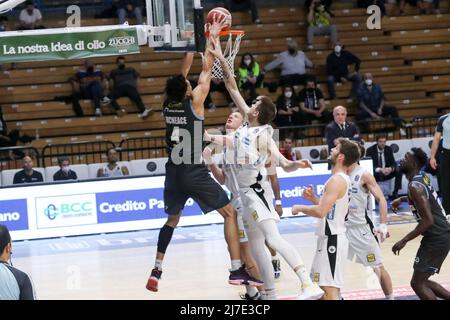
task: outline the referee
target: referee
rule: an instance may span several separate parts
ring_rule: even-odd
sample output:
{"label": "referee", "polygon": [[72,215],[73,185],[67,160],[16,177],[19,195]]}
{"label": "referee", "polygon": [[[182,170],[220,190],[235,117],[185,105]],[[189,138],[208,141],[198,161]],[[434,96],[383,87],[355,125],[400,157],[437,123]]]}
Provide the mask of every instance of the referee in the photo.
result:
{"label": "referee", "polygon": [[440,191],[442,198],[442,203],[447,215],[450,215],[450,113],[448,113],[439,118],[431,149],[431,153],[430,164],[432,168],[436,170],[437,166],[436,156],[439,144],[442,136],[442,153],[440,158],[439,167],[439,174],[441,183],[440,186]]}
{"label": "referee", "polygon": [[35,296],[33,286],[30,277],[25,273],[15,268],[7,262],[11,260],[12,249],[11,236],[6,226],[0,224],[0,300],[35,300]]}

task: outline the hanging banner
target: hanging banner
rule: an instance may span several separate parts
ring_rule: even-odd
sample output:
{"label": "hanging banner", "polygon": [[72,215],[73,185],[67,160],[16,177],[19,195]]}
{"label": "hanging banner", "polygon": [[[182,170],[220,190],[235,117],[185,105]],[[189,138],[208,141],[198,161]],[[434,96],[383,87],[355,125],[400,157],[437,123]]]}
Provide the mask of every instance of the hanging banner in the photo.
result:
{"label": "hanging banner", "polygon": [[11,62],[39,61],[50,60],[78,59],[83,58],[105,56],[131,54],[140,52],[136,28],[121,28],[112,30],[102,31],[42,34],[25,34],[22,36],[0,36],[0,63]]}

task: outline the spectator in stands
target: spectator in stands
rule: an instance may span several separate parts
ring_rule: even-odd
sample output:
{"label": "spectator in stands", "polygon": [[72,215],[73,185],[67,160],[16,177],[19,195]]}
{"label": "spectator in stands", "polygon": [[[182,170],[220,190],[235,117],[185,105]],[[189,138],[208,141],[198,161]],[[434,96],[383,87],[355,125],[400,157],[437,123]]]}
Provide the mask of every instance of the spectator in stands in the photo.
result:
{"label": "spectator in stands", "polygon": [[[324,6],[325,7],[325,11],[332,17],[334,17],[335,16],[333,12],[332,14],[331,7],[333,1],[331,0],[322,0],[321,2]],[[305,0],[304,5],[305,10],[308,11],[310,7],[313,0]]]}
{"label": "spectator in stands", "polygon": [[26,30],[42,29],[46,28],[42,25],[41,26],[42,19],[42,15],[39,9],[35,8],[34,4],[32,0],[27,0],[25,3],[25,8],[21,10],[19,18],[20,22],[20,26],[16,29],[21,30]]}
{"label": "spectator in stands", "polygon": [[53,179],[54,181],[75,180],[79,179],[78,178],[76,172],[70,169],[70,160],[68,157],[64,156],[65,157],[58,157],[58,164],[60,168],[61,169],[54,173]]}
{"label": "spectator in stands", "polygon": [[357,93],[361,82],[361,77],[358,73],[360,66],[361,60],[349,51],[343,49],[343,45],[339,42],[337,42],[332,53],[329,54],[326,61],[327,78],[328,88],[330,99],[336,99],[335,82],[344,83],[348,81],[352,82],[351,97],[357,97]]}
{"label": "spectator in stands", "polygon": [[293,138],[291,137],[286,137],[283,141],[283,146],[284,147],[280,148],[280,153],[287,159],[292,161],[301,160],[302,156],[300,150],[296,149],[295,151],[293,148]]}
{"label": "spectator in stands", "polygon": [[110,103],[110,99],[106,96],[105,92],[108,86],[106,78],[102,71],[95,69],[95,64],[89,59],[85,61],[85,71],[78,71],[74,76],[69,79],[72,85],[74,110],[77,115],[84,115],[79,102],[80,99],[89,99],[93,100],[95,108],[95,116],[102,116],[101,104],[106,105]]}
{"label": "spectator in stands", "polygon": [[0,224],[0,300],[35,300],[35,293],[31,279],[27,274],[12,266],[11,260],[12,252],[12,238],[6,225]]}
{"label": "spectator in stands", "polygon": [[119,56],[116,60],[117,68],[111,71],[110,75],[111,85],[110,83],[111,93],[111,104],[120,117],[126,111],[118,105],[117,99],[121,97],[129,97],[134,103],[138,109],[143,120],[146,118],[152,113],[152,108],[145,108],[144,104],[139,93],[138,88],[139,73],[133,67],[126,67],[125,62],[125,57]]}
{"label": "spectator in stands", "polygon": [[298,49],[298,45],[296,41],[290,40],[288,43],[288,50],[280,53],[277,58],[268,64],[264,67],[264,71],[268,72],[276,68],[281,68],[281,74],[279,82],[279,86],[294,86],[300,84],[304,86],[307,75],[306,67],[312,68],[313,64],[307,57],[304,52]]}
{"label": "spectator in stands", "polygon": [[424,0],[399,0],[399,15],[404,15],[404,10],[406,2],[407,3],[412,6],[415,6],[419,8],[421,13],[423,14],[426,13],[425,7],[423,1]]}
{"label": "spectator in stands", "polygon": [[126,20],[127,17],[134,16],[136,19],[136,24],[141,25],[143,24],[143,8],[141,0],[119,0],[117,4],[117,13],[119,21],[119,24],[124,24]]}
{"label": "spectator in stands", "polygon": [[358,0],[357,3],[358,8],[363,8],[365,9],[372,5],[376,5],[379,7],[383,17],[386,13],[385,0]]}
{"label": "spectator in stands", "polygon": [[328,159],[329,155],[328,150],[326,147],[324,147],[320,150],[319,155],[319,160],[323,161]]}
{"label": "spectator in stands", "polygon": [[257,24],[261,24],[261,20],[259,18],[258,11],[256,3],[256,0],[224,0],[224,6],[231,12],[246,11],[250,11],[251,13],[251,18],[253,23]]}
{"label": "spectator in stands", "polygon": [[3,32],[8,30],[8,18],[5,16],[0,16],[0,32]]}
{"label": "spectator in stands", "polygon": [[325,7],[321,0],[313,0],[310,5],[308,13],[307,18],[309,25],[307,29],[307,37],[308,49],[313,50],[314,48],[314,35],[329,35],[331,44],[334,45],[338,40],[338,36],[337,29],[335,25],[331,24],[331,17],[329,13],[325,10]]}
{"label": "spectator in stands", "polygon": [[357,126],[352,123],[346,121],[347,115],[347,109],[342,106],[338,106],[334,108],[333,113],[334,120],[326,126],[325,131],[325,135],[327,142],[329,152],[335,147],[337,138],[343,137],[352,140],[356,141],[360,141],[359,130]]}
{"label": "spectator in stands", "polygon": [[210,111],[214,111],[216,108],[216,106],[212,101],[210,96],[212,92],[219,92],[223,95],[226,100],[227,103],[230,108],[234,106],[233,100],[232,99],[227,89],[226,89],[224,81],[222,79],[212,78],[211,81],[210,86],[210,90],[207,99],[204,100],[209,102],[207,107]]}
{"label": "spectator in stands", "polygon": [[115,148],[112,148],[108,149],[106,154],[107,154],[108,163],[103,167],[99,168],[97,173],[97,177],[112,177],[127,176],[129,175],[129,171],[127,167],[125,166],[121,166],[117,163],[119,158],[118,153]]}
{"label": "spectator in stands", "polygon": [[247,52],[242,57],[240,65],[238,70],[239,78],[238,84],[241,91],[248,91],[249,102],[253,101],[258,96],[256,89],[262,87],[262,83],[264,78],[264,74],[261,71],[259,64],[255,60],[252,54]]}
{"label": "spectator in stands", "polygon": [[23,159],[23,170],[19,171],[14,175],[13,184],[31,183],[40,182],[44,182],[43,177],[41,173],[37,171],[33,170],[33,161],[31,157],[26,155]]}
{"label": "spectator in stands", "polygon": [[278,97],[276,101],[277,111],[275,122],[278,126],[292,126],[300,124],[300,110],[299,101],[293,87],[285,86],[287,87],[283,87],[283,93]]}
{"label": "spectator in stands", "polygon": [[21,135],[19,130],[15,129],[10,131],[7,130],[7,125],[5,119],[4,119],[1,106],[0,107],[0,147],[11,147],[15,146],[20,142],[21,142],[25,144],[29,143],[34,139],[27,135]]}
{"label": "spectator in stands", "polygon": [[360,109],[356,115],[357,121],[365,121],[366,119],[381,120],[385,117],[391,117],[391,119],[396,128],[399,129],[402,136],[406,136],[406,132],[404,128],[402,128],[402,120],[399,116],[397,109],[394,107],[385,105],[384,93],[383,92],[380,85],[374,83],[372,74],[366,73],[364,76],[364,82],[361,86],[358,92],[358,100]]}
{"label": "spectator in stands", "polygon": [[311,124],[312,121],[317,120],[321,123],[329,123],[332,119],[332,114],[326,108],[324,97],[320,89],[316,87],[315,78],[311,77],[307,79],[305,88],[299,92],[299,97],[301,112],[301,124]]}
{"label": "spectator in stands", "polygon": [[[434,0],[432,1],[432,5],[433,13],[435,14],[439,14],[441,13],[440,8],[440,0]],[[450,0],[448,0],[448,2],[447,9],[450,10]]]}
{"label": "spectator in stands", "polygon": [[385,135],[378,135],[377,138],[377,143],[367,149],[366,153],[367,157],[369,157],[373,159],[374,176],[382,191],[385,197],[388,198],[392,195],[394,187],[394,182],[396,171],[397,165],[394,156],[393,151],[391,147],[386,145],[387,140]]}

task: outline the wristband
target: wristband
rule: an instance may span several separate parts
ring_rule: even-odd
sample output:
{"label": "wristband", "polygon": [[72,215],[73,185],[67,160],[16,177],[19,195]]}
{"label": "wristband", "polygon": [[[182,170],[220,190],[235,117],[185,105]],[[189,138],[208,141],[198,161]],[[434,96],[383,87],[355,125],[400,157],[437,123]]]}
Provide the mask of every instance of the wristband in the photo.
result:
{"label": "wristband", "polygon": [[280,200],[275,200],[275,204],[276,206],[279,205],[281,206],[282,205],[282,201]]}

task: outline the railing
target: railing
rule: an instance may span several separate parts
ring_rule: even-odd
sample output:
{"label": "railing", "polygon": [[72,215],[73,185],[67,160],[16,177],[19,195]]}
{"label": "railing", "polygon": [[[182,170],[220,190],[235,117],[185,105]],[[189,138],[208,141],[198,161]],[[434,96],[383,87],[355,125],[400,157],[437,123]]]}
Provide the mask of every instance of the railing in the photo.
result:
{"label": "railing", "polygon": [[426,117],[419,117],[413,118],[412,123],[412,137],[422,137],[431,136],[434,134],[436,126],[438,121],[438,117],[436,116],[430,116]]}
{"label": "railing", "polygon": [[17,169],[22,167],[23,163],[22,159],[26,156],[30,156],[35,161],[34,166],[41,166],[41,158],[39,153],[37,149],[33,147],[29,146],[16,146],[14,147],[10,147],[0,148],[0,170]]}
{"label": "railing", "polygon": [[122,161],[126,161],[138,159],[145,159],[154,158],[167,157],[165,138],[163,137],[143,137],[141,138],[133,138],[125,139],[121,141],[119,146],[120,152],[120,156]]}
{"label": "railing", "polygon": [[57,165],[57,158],[61,156],[67,156],[70,160],[70,164],[87,164],[103,162],[106,158],[106,153],[108,149],[117,147],[113,142],[104,140],[106,141],[80,142],[65,144],[46,145],[42,151],[42,163],[44,167]]}

